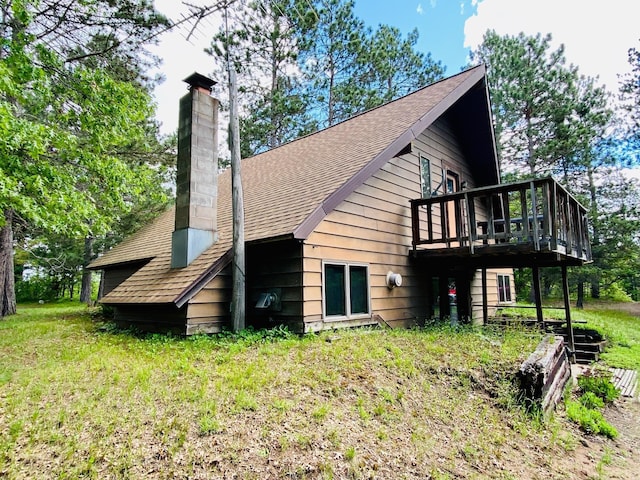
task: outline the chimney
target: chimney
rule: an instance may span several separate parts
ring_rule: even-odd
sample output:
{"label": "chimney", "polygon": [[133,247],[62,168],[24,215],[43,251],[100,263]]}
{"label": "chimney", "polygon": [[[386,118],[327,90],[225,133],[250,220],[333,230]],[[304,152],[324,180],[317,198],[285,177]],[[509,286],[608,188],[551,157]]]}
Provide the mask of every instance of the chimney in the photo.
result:
{"label": "chimney", "polygon": [[217,241],[217,176],[218,172],[217,141],[218,100],[211,96],[211,88],[216,82],[198,73],[194,73],[184,80],[189,86],[189,92],[180,99],[178,134],[178,151],[175,220],[175,227],[172,237],[171,268],[181,268],[186,266]]}

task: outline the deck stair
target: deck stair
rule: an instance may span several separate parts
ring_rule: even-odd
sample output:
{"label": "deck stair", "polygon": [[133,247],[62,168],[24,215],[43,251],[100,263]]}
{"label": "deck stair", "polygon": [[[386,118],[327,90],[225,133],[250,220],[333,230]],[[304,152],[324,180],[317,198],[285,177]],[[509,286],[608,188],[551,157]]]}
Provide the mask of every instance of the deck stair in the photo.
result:
{"label": "deck stair", "polygon": [[[574,328],[574,342],[576,363],[587,364],[596,362],[600,359],[600,355],[605,349],[607,345],[607,340],[603,338],[601,334],[594,330],[579,328]],[[567,343],[569,336],[565,327],[561,327],[555,332],[562,335]]]}
{"label": "deck stair", "polygon": [[[602,337],[597,331],[579,327],[574,327],[574,341],[576,362],[582,364],[589,364],[598,361],[601,354],[607,346],[607,340]],[[535,327],[538,325],[536,320],[531,318],[503,317],[496,317],[488,320],[488,325],[502,327],[519,325],[525,327]],[[563,336],[566,345],[569,345],[569,336],[566,329],[566,322],[561,320],[546,320],[543,324],[543,329],[545,332]]]}

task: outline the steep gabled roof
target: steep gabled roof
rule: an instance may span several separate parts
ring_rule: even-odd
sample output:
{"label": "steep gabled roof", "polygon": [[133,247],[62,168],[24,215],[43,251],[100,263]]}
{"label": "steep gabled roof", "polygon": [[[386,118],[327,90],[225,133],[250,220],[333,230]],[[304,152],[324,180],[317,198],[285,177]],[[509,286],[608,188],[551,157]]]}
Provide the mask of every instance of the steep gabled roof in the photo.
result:
{"label": "steep gabled roof", "polygon": [[[482,123],[485,157],[483,171],[490,171],[487,183],[498,183],[497,164],[485,77],[485,68],[481,65],[423,88],[413,93],[323,130],[242,161],[245,214],[245,240],[249,242],[282,237],[305,239],[327,214],[391,158],[399,154],[420,134],[461,99],[474,90],[476,99],[468,106],[478,111],[473,118]],[[104,298],[104,303],[174,303],[181,306],[229,262],[232,232],[230,171],[219,176],[218,209],[218,241],[188,266],[180,269],[170,269],[171,235],[174,217],[173,210],[166,212],[154,222],[95,261],[90,267],[96,269],[150,258],[148,263]]]}

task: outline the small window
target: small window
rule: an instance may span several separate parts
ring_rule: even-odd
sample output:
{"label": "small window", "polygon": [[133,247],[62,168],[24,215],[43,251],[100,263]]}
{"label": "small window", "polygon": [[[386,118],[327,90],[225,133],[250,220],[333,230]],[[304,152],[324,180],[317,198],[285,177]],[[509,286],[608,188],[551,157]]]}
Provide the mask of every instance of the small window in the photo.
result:
{"label": "small window", "polygon": [[511,292],[510,287],[510,275],[500,275],[500,273],[497,277],[498,283],[498,291],[499,303],[507,303],[512,302]]}
{"label": "small window", "polygon": [[432,195],[431,184],[430,163],[429,159],[421,155],[420,156],[420,166],[421,180],[422,194],[422,198],[430,198]]}
{"label": "small window", "polygon": [[364,316],[368,316],[370,311],[368,275],[368,267],[364,265],[359,265],[336,263],[325,263],[323,270],[323,288],[324,310],[325,317],[347,318]]}

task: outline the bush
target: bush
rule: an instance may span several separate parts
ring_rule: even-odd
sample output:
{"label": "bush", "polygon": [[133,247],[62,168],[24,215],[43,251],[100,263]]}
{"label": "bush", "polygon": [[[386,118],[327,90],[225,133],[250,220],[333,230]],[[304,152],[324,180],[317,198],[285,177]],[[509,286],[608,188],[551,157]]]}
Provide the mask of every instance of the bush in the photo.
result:
{"label": "bush", "polygon": [[578,386],[583,394],[591,393],[603,400],[604,403],[610,403],[619,397],[620,393],[611,381],[609,372],[591,372],[579,377],[578,380]]}
{"label": "bush", "polygon": [[579,402],[585,407],[589,409],[599,409],[604,407],[604,401],[593,392],[590,391],[585,393],[579,398]]}
{"label": "bush", "polygon": [[28,280],[20,281],[16,282],[15,287],[16,301],[20,303],[25,302],[52,301],[57,298],[57,294],[53,287],[50,279],[38,277],[33,277]]}
{"label": "bush", "polygon": [[605,420],[601,412],[600,411],[585,407],[583,404],[573,401],[568,401],[566,408],[568,418],[579,424],[582,429],[588,433],[599,434],[603,435],[609,438],[615,439],[618,435],[617,430]]}

